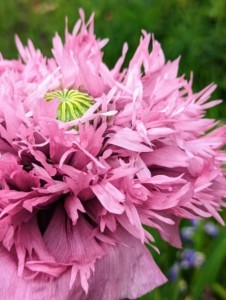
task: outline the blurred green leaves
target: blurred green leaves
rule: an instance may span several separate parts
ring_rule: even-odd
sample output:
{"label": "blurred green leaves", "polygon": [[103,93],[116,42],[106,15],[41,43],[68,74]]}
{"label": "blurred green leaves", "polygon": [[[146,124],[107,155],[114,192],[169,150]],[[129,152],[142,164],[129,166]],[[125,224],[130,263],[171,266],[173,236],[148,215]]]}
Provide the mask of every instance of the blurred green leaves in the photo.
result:
{"label": "blurred green leaves", "polygon": [[[194,300],[198,300],[200,299],[206,285],[209,285],[214,284],[220,271],[220,270],[226,261],[226,227],[224,227],[221,232],[220,236],[215,240],[213,240],[209,247],[207,254],[207,258],[202,268],[197,271],[193,279],[192,290],[192,299]],[[219,292],[219,283],[217,286],[215,283],[215,290]]]}
{"label": "blurred green leaves", "polygon": [[[173,282],[169,282],[153,291],[138,299],[141,300],[217,300],[226,300],[226,275],[226,227],[222,227],[220,235],[215,238],[210,238],[204,230],[203,227],[204,223],[200,222],[195,233],[193,240],[193,249],[205,254],[206,259],[204,263],[200,268],[196,268],[185,270],[181,270],[177,280]],[[161,251],[161,253],[158,258],[155,254],[154,256],[157,263],[167,276],[169,272],[165,271],[173,264],[173,255],[176,262],[180,250],[174,249],[161,240],[157,238],[156,244]],[[184,220],[181,225],[184,227],[188,221]],[[185,243],[182,247],[186,247]],[[168,262],[166,259],[168,256]]]}

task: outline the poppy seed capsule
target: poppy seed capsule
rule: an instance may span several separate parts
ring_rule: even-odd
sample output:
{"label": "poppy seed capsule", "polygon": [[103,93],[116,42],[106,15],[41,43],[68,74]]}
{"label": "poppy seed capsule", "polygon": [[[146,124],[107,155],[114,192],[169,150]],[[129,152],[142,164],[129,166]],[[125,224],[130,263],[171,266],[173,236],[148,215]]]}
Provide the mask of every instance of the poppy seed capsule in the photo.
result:
{"label": "poppy seed capsule", "polygon": [[85,113],[91,106],[93,102],[93,101],[89,96],[87,93],[80,92],[79,90],[70,90],[65,88],[64,90],[61,90],[49,92],[45,94],[45,98],[48,102],[56,98],[60,101],[60,104],[58,108],[57,119],[62,121],[64,122],[68,122],[82,117]]}

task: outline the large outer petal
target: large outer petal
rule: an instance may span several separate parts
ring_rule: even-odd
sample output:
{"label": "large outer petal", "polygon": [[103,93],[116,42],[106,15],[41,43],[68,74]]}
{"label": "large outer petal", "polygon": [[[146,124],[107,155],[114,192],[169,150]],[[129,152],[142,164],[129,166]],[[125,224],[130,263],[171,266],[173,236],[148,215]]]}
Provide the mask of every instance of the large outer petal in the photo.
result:
{"label": "large outer petal", "polygon": [[51,281],[43,275],[38,275],[35,279],[27,280],[23,279],[22,277],[18,277],[18,274],[16,258],[16,254],[9,253],[7,250],[0,245],[0,300],[10,300],[70,300],[75,299],[82,300],[84,292],[80,284],[79,280],[78,278],[70,292],[69,290],[70,274],[70,270],[66,271],[63,275],[58,278]]}
{"label": "large outer petal", "polygon": [[120,226],[118,226],[116,233],[111,235],[115,238],[122,240],[124,244],[119,244],[115,246],[111,246],[103,243],[102,246],[108,254],[98,261],[95,266],[95,273],[90,280],[90,287],[88,297],[87,299],[100,300],[118,300],[126,298],[132,299],[136,299],[141,296],[167,281],[166,277],[162,273],[154,261],[150,253],[144,245],[137,239],[132,236]]}
{"label": "large outer petal", "polygon": [[151,255],[144,245],[141,244],[140,241],[133,237],[119,226],[117,229],[117,234],[112,234],[115,238],[122,239],[126,245],[120,244],[113,246],[102,243],[101,244],[107,254],[102,258],[97,260],[95,264],[95,271],[88,280],[89,284],[89,291],[86,295],[81,286],[79,277],[77,279],[70,290],[69,287],[71,272],[69,269],[58,278],[51,281],[47,279],[44,275],[38,275],[35,279],[25,280],[17,275],[17,268],[16,255],[8,252],[0,245],[0,299],[15,300],[80,300],[118,300],[126,298],[135,299],[167,281],[165,277],[155,263]]}

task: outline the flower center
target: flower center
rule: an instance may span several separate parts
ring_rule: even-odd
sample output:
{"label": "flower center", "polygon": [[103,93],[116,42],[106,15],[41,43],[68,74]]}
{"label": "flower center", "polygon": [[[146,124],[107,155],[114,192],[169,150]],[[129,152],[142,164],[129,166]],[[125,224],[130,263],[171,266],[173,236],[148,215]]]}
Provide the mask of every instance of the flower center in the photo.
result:
{"label": "flower center", "polygon": [[50,92],[45,94],[45,97],[46,101],[50,101],[55,98],[56,98],[61,102],[58,108],[57,119],[62,121],[64,122],[68,122],[82,117],[85,113],[91,106],[93,102],[93,101],[88,94],[80,92],[79,90],[75,90],[63,89],[65,90],[61,90]]}

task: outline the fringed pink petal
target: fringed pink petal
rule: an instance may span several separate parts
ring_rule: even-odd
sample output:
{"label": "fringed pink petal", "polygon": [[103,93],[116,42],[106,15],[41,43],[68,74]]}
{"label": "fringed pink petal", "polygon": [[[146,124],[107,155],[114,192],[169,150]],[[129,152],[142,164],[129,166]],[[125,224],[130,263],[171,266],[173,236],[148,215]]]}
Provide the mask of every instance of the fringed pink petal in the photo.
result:
{"label": "fringed pink petal", "polygon": [[[83,273],[87,268],[92,270],[97,259],[102,258],[105,252],[95,239],[95,238],[91,236],[93,228],[86,220],[81,213],[77,220],[76,225],[73,225],[71,221],[68,217],[63,210],[60,204],[56,209],[51,221],[46,230],[43,237],[46,246],[48,250],[53,256],[58,263],[62,263],[67,264],[72,267],[71,273],[70,286],[72,286],[75,280],[78,272],[80,275],[81,283],[89,279],[91,272],[86,273],[87,275],[83,279]],[[58,239],[56,239],[55,233],[56,231],[58,235]],[[86,284],[85,286],[82,286],[87,290]]]}
{"label": "fringed pink petal", "polygon": [[107,254],[101,259],[96,262],[95,267],[95,273],[91,276],[88,297],[88,299],[100,299],[105,300],[110,299],[115,300],[127,298],[131,299],[135,299],[162,284],[166,282],[166,277],[161,272],[155,263],[150,253],[140,241],[133,237],[126,231],[120,227],[118,227],[117,232],[111,236],[124,242],[115,246],[111,246],[104,243],[102,246]]}

